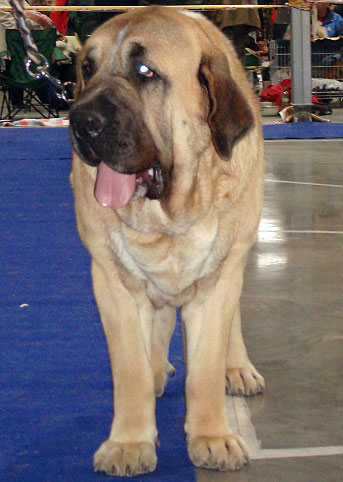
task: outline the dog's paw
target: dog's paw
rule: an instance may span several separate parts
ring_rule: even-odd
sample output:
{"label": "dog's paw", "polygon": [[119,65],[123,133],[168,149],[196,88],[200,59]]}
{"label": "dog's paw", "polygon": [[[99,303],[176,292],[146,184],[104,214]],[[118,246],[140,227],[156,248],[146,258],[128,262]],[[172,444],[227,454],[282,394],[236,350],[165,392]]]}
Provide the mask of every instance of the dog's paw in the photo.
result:
{"label": "dog's paw", "polygon": [[219,470],[220,471],[235,470],[239,470],[241,467],[249,462],[248,447],[242,438],[232,433],[225,436],[199,436],[189,440],[188,447],[188,452],[191,459],[195,466],[203,468]]}
{"label": "dog's paw", "polygon": [[102,471],[111,476],[132,476],[146,473],[154,471],[156,467],[157,459],[154,445],[148,442],[134,443],[118,443],[108,440],[102,444],[94,456],[94,471]]}
{"label": "dog's paw", "polygon": [[226,393],[229,395],[243,395],[249,397],[258,393],[262,393],[265,387],[264,378],[258,372],[254,366],[250,363],[242,368],[226,368]]}
{"label": "dog's paw", "polygon": [[226,393],[230,395],[238,395],[251,396],[263,392],[265,388],[265,383],[264,379],[254,367],[251,363],[248,364],[240,368],[226,368]]}
{"label": "dog's paw", "polygon": [[156,397],[160,397],[163,395],[165,387],[167,382],[168,376],[175,376],[176,371],[173,365],[167,361],[162,366],[155,369],[154,370],[155,391],[155,395]]}

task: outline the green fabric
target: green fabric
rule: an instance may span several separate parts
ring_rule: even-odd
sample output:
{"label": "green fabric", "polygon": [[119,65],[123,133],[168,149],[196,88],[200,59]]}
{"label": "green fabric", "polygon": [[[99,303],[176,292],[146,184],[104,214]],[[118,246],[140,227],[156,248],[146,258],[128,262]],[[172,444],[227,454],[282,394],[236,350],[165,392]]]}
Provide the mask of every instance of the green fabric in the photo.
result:
{"label": "green fabric", "polygon": [[261,66],[262,64],[261,59],[258,57],[254,55],[247,55],[246,58],[246,66],[248,67],[257,66]]}
{"label": "green fabric", "polygon": [[[17,86],[29,88],[37,87],[43,82],[40,80],[36,80],[26,73],[24,62],[26,57],[26,54],[22,40],[18,30],[8,29],[6,32],[7,51],[11,60],[8,74],[6,77],[7,82]],[[31,34],[34,41],[37,46],[38,50],[47,60],[51,67],[57,35],[55,29],[47,29],[45,30],[32,30]],[[32,66],[32,71],[35,71],[35,66]]]}
{"label": "green fabric", "polygon": [[53,53],[53,57],[55,61],[62,61],[67,59],[68,58],[59,47],[55,47]]}

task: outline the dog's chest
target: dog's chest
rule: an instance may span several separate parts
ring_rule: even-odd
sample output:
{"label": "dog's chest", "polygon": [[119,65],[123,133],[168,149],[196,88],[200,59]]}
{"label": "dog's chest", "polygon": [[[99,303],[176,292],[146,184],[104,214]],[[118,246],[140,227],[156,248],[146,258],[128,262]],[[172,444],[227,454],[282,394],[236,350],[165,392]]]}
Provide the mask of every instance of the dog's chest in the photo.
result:
{"label": "dog's chest", "polygon": [[217,231],[217,224],[215,219],[190,229],[186,234],[174,236],[160,235],[155,234],[151,235],[140,234],[125,227],[121,232],[111,232],[111,239],[113,247],[120,261],[131,274],[147,282],[149,293],[155,293],[157,297],[164,296],[167,302],[180,295],[196,281],[212,271],[215,263],[213,252]]}

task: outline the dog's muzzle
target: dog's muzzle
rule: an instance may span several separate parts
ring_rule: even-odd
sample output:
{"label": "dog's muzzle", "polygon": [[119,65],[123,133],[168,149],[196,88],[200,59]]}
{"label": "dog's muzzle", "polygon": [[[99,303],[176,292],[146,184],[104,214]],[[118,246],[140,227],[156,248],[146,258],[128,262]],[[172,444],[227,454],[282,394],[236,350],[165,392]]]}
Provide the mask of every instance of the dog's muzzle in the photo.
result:
{"label": "dog's muzzle", "polygon": [[122,207],[132,199],[146,195],[149,199],[160,199],[165,190],[168,178],[168,174],[161,168],[154,142],[140,114],[130,108],[129,103],[117,98],[105,91],[87,100],[86,96],[81,97],[72,107],[70,114],[70,129],[73,148],[84,162],[92,166],[98,166],[98,175],[95,190],[96,199],[104,206],[116,209]]}

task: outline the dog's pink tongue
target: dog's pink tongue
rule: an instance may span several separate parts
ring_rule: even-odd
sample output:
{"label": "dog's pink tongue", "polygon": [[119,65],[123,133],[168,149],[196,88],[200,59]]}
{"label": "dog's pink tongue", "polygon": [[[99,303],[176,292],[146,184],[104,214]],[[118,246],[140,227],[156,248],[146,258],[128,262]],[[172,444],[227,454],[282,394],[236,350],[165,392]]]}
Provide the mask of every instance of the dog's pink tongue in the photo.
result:
{"label": "dog's pink tongue", "polygon": [[115,171],[109,167],[103,162],[101,162],[98,167],[97,176],[94,193],[97,200],[102,206],[117,209],[122,207],[128,203],[134,194],[136,186],[136,178],[135,174],[131,175],[123,174]]}

